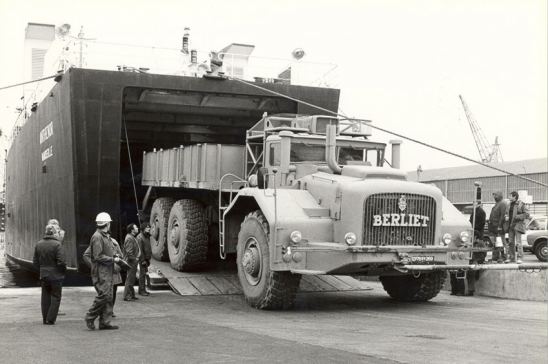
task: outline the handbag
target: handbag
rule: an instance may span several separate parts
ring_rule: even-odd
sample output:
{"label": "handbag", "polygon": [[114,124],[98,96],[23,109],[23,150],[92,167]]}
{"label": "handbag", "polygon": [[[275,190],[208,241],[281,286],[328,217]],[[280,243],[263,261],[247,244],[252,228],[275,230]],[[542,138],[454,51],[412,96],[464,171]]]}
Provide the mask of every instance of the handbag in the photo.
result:
{"label": "handbag", "polygon": [[503,246],[503,242],[501,237],[499,236],[497,236],[495,240],[495,247],[498,248],[504,247]]}

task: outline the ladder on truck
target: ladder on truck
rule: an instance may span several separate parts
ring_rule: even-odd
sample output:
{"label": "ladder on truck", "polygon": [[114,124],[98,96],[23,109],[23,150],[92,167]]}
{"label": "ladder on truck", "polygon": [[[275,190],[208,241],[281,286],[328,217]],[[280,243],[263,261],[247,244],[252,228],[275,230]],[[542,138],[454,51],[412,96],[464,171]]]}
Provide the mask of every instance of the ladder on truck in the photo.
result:
{"label": "ladder on truck", "polygon": [[[247,187],[249,184],[249,182],[231,173],[227,173],[220,178],[219,185],[219,193],[218,200],[219,206],[218,210],[219,228],[219,251],[221,259],[226,259],[225,244],[225,220],[224,216],[225,212],[232,202],[235,196],[235,185],[237,184],[241,187]],[[230,183],[228,203],[223,204],[223,195],[222,197],[223,189],[222,187],[224,180],[229,177],[233,178]]]}

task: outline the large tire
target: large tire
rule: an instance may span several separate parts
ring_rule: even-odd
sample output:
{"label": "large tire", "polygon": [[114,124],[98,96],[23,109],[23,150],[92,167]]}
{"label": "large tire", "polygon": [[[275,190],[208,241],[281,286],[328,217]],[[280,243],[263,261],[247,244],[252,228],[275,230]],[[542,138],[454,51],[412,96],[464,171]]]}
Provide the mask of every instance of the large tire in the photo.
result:
{"label": "large tire", "polygon": [[168,238],[167,243],[170,263],[173,268],[179,271],[185,271],[194,270],[200,267],[207,261],[208,241],[207,225],[204,207],[198,202],[194,200],[184,199],[178,201],[173,205],[169,216],[168,229]]}
{"label": "large tire", "polygon": [[170,198],[162,197],[155,200],[152,207],[150,216],[151,236],[150,238],[152,255],[156,259],[162,261],[168,261],[169,257],[166,243],[168,222],[170,211],[174,203],[174,199]]}
{"label": "large tire", "polygon": [[435,297],[440,291],[444,283],[447,274],[443,271],[438,272],[424,273],[415,278],[413,275],[387,276],[380,277],[384,289],[393,299],[406,302],[422,302],[427,301]]}
{"label": "large tire", "polygon": [[293,306],[300,281],[301,275],[285,271],[278,272],[270,270],[269,246],[269,228],[268,223],[259,209],[245,216],[238,236],[237,255],[237,261],[238,275],[246,301],[253,307],[260,309],[287,309]]}
{"label": "large tire", "polygon": [[534,252],[538,260],[543,262],[547,262],[548,251],[548,247],[547,240],[545,239],[539,242],[535,243],[535,248]]}

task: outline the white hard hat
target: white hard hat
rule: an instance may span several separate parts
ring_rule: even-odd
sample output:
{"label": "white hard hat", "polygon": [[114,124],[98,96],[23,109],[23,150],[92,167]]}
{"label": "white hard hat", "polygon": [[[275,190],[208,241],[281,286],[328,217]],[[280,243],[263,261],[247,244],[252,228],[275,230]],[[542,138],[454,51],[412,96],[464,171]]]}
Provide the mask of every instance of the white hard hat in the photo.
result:
{"label": "white hard hat", "polygon": [[102,212],[98,214],[95,221],[96,221],[97,226],[102,226],[112,221],[112,220],[109,214],[105,212]]}

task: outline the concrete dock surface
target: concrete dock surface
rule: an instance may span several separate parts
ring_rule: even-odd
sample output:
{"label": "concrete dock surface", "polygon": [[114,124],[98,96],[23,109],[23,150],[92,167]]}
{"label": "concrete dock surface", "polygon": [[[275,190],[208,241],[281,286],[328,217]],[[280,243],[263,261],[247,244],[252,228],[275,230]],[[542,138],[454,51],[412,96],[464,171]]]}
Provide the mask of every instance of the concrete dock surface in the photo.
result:
{"label": "concrete dock surface", "polygon": [[120,291],[114,311],[118,317],[112,320],[121,329],[109,331],[88,331],[82,318],[95,296],[92,287],[64,287],[60,315],[55,326],[41,325],[40,288],[0,288],[0,362],[9,363],[305,363],[548,363],[548,303],[484,297],[458,297],[442,292],[430,302],[419,304],[398,303],[390,299],[377,282],[367,282],[371,289],[360,291],[298,293],[295,309],[287,311],[260,311],[247,306],[242,295],[180,296],[168,291],[152,291],[151,295],[134,302],[123,302]]}

